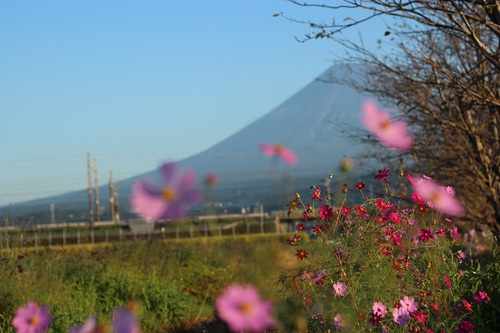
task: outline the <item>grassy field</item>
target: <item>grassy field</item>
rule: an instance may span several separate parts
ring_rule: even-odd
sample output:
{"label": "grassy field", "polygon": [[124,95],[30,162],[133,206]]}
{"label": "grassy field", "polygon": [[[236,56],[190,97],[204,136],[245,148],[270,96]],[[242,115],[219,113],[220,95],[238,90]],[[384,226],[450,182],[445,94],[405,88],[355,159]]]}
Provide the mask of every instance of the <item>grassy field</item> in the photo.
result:
{"label": "grassy field", "polygon": [[285,240],[289,235],[254,235],[248,236],[202,238],[175,240],[161,240],[128,242],[103,245],[87,245],[3,251],[0,274],[0,332],[15,332],[9,325],[16,308],[31,300],[50,307],[54,320],[50,332],[67,332],[68,328],[83,321],[90,315],[95,315],[102,320],[109,320],[114,309],[133,301],[138,305],[142,327],[144,332],[168,332],[186,330],[213,319],[213,306],[215,297],[230,283],[252,283],[260,289],[264,297],[274,300],[277,304],[277,316],[284,322],[293,321],[294,311],[281,301],[275,287],[280,274],[297,263]]}
{"label": "grassy field", "polygon": [[[326,302],[324,306],[330,306],[334,298],[331,287],[334,281],[329,278],[322,284],[299,281],[298,277],[305,271],[312,273],[321,268],[332,270],[330,277],[337,279],[342,276],[350,286],[349,293],[338,305],[349,313],[353,301],[362,313],[369,313],[372,299],[384,298],[397,299],[401,293],[394,285],[403,285],[407,292],[418,293],[421,286],[417,283],[414,291],[410,289],[412,278],[399,276],[394,261],[379,254],[371,233],[351,235],[349,258],[354,264],[344,262],[335,266],[338,246],[348,246],[347,238],[336,235],[331,242],[318,238],[312,243],[304,232],[300,247],[310,252],[309,261],[298,261],[294,254],[298,247],[290,247],[286,241],[293,234],[259,234],[240,236],[207,237],[129,242],[87,245],[59,246],[0,250],[0,332],[15,332],[10,322],[17,308],[32,300],[41,305],[48,305],[54,319],[49,332],[67,332],[70,327],[81,323],[90,315],[96,315],[101,322],[109,322],[115,308],[133,304],[136,308],[143,332],[218,332],[221,324],[214,319],[214,301],[227,285],[234,283],[255,285],[265,298],[275,301],[275,317],[282,323],[281,332],[329,332],[332,328],[331,318],[314,315],[315,307],[308,303],[307,293]],[[429,264],[420,268],[432,267],[436,276],[448,275],[453,283],[453,292],[443,289],[444,283],[439,276],[435,282],[438,287],[429,289],[436,295],[445,295],[449,301],[440,304],[451,307],[463,299],[471,299],[471,295],[478,290],[486,290],[493,300],[482,307],[474,307],[474,325],[482,332],[494,332],[500,307],[498,286],[500,282],[500,252],[487,250],[480,255],[453,264],[437,253],[434,245],[420,249],[421,261]],[[442,238],[438,243],[444,252],[454,256],[464,249],[459,243]],[[438,315],[447,320],[453,320],[453,313],[444,310]],[[361,281],[357,287],[347,277]],[[408,327],[401,327],[400,332],[410,332]],[[384,321],[389,325],[392,319]]]}

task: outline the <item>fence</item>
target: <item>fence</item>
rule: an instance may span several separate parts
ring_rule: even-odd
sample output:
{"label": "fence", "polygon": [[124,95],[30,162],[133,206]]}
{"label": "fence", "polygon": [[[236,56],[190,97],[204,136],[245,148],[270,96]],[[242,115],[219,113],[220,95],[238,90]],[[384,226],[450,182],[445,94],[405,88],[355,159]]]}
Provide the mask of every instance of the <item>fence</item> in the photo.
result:
{"label": "fence", "polygon": [[85,244],[104,243],[159,239],[173,239],[218,236],[232,236],[244,234],[269,233],[283,233],[292,231],[293,227],[292,223],[281,223],[278,218],[273,221],[263,221],[257,222],[237,221],[230,223],[215,223],[205,222],[187,225],[183,224],[178,224],[174,226],[165,226],[161,228],[136,228],[124,229],[124,228],[105,230],[83,231],[79,230],[75,231],[68,231],[64,229],[58,232],[54,231],[37,231],[15,232],[8,231],[2,232],[0,239],[0,247],[6,248],[38,247],[43,246]]}

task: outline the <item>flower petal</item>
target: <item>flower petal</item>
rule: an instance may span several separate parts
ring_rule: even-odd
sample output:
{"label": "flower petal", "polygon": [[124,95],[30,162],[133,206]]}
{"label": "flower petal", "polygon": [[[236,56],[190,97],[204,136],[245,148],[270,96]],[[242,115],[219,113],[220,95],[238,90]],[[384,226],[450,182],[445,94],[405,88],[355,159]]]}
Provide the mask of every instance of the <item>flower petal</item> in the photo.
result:
{"label": "flower petal", "polygon": [[458,199],[451,194],[447,192],[445,188],[442,187],[433,181],[429,179],[421,179],[415,183],[415,190],[424,200],[429,202],[432,207],[438,211],[445,214],[459,217],[465,215],[465,209]]}
{"label": "flower petal", "polygon": [[362,112],[361,121],[365,128],[374,133],[378,131],[382,123],[390,121],[390,117],[389,113],[382,110],[378,108],[373,100],[366,100],[362,106]]}
{"label": "flower petal", "polygon": [[163,219],[165,213],[168,208],[168,202],[163,199],[157,189],[156,192],[153,185],[147,182],[143,181],[139,181],[133,184],[130,201],[131,205],[136,213],[141,216],[149,220],[157,221]]}
{"label": "flower petal", "polygon": [[160,173],[165,184],[167,184],[171,183],[174,179],[176,171],[177,168],[175,163],[171,162],[167,163],[165,163],[160,166]]}
{"label": "flower petal", "polygon": [[296,164],[298,161],[298,159],[296,155],[292,150],[286,148],[285,147],[281,153],[281,157],[287,164],[292,165]]}
{"label": "flower petal", "polygon": [[265,156],[271,157],[275,155],[275,146],[267,143],[262,143],[260,146],[260,148],[262,152]]}

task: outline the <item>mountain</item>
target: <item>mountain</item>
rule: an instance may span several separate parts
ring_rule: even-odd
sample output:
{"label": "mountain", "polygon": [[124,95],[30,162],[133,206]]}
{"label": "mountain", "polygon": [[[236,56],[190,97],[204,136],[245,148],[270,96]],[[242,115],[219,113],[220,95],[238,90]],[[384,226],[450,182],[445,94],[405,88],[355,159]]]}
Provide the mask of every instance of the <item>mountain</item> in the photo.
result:
{"label": "mountain", "polygon": [[[211,193],[212,199],[224,205],[242,206],[260,203],[267,205],[282,206],[295,191],[303,191],[313,184],[317,184],[331,172],[338,173],[338,167],[345,156],[354,156],[365,151],[368,147],[353,143],[342,133],[346,126],[360,127],[359,114],[362,102],[366,97],[348,86],[323,82],[333,77],[338,78],[350,75],[348,70],[341,65],[335,65],[327,70],[315,80],[267,114],[221,142],[206,150],[178,162],[181,169],[192,169],[202,178],[210,172],[216,172],[219,177],[219,184]],[[74,211],[72,218],[80,221],[85,218],[88,207],[87,191],[83,190],[9,206],[11,214],[16,215],[18,211],[33,215],[38,209],[46,221],[49,213],[49,204],[54,203],[57,208],[54,214],[68,220],[70,211]],[[259,148],[260,144],[264,142],[283,145],[295,151],[299,158],[299,164],[290,167],[281,161],[275,165],[276,169],[272,169],[271,160],[263,155]],[[158,180],[158,171],[154,170],[119,182],[117,187],[122,212],[126,213],[128,209],[128,199],[132,183],[138,179]],[[100,186],[100,198],[107,198],[109,193],[107,186]],[[107,200],[101,200],[101,205],[107,210]],[[287,175],[293,180],[286,182],[282,179]],[[7,214],[4,207],[2,214]]]}

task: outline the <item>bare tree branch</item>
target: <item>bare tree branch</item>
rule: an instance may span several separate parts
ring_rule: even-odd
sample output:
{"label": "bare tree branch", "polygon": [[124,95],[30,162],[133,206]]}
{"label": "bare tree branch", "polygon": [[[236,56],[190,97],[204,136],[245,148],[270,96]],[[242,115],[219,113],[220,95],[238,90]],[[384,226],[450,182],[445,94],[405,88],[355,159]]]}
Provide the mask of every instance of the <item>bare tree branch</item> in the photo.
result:
{"label": "bare tree branch", "polygon": [[[435,0],[431,1],[415,0],[400,1],[394,0],[338,0],[334,6],[316,3],[289,1],[301,6],[322,8],[334,14],[342,9],[359,10],[366,15],[357,21],[339,24],[334,19],[332,24],[308,23],[314,33],[306,35],[304,40],[330,38],[344,46],[351,54],[346,60],[353,64],[356,79],[341,79],[335,81],[350,85],[362,91],[376,96],[389,105],[395,106],[401,118],[407,122],[418,140],[414,148],[406,157],[413,159],[415,171],[423,172],[455,186],[468,212],[467,220],[488,225],[500,241],[500,0]],[[390,16],[398,19],[398,23],[391,28],[393,47],[390,52],[372,51],[366,49],[363,44],[348,40],[339,35],[342,31],[371,20],[378,16]],[[361,141],[370,141],[365,136]]]}

